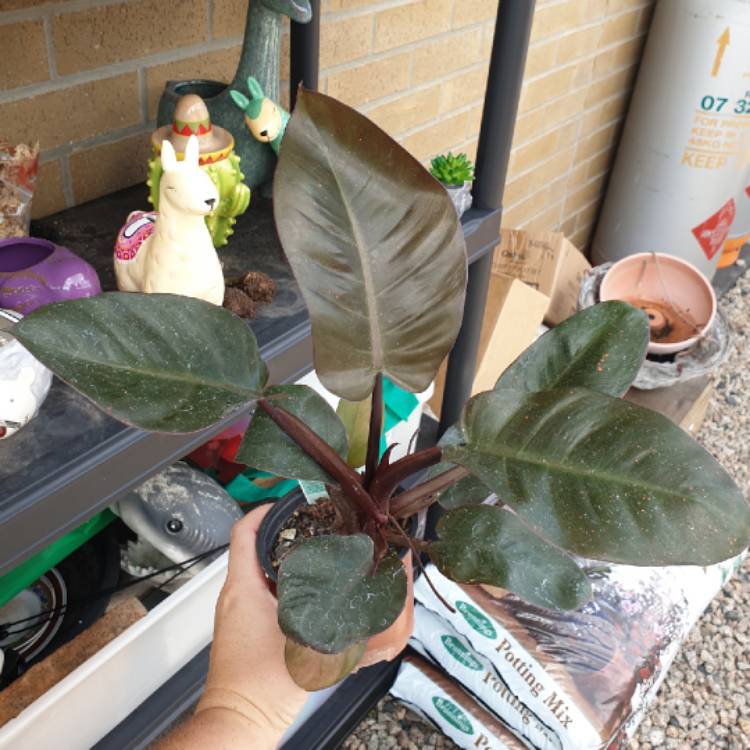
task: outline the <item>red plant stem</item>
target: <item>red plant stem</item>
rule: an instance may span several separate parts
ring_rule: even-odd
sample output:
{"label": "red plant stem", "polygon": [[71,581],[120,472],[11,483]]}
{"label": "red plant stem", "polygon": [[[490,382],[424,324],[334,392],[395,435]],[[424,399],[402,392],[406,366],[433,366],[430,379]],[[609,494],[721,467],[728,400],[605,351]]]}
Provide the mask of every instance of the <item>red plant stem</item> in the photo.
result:
{"label": "red plant stem", "polygon": [[371,409],[364,479],[364,486],[368,491],[377,471],[384,408],[383,396],[382,373],[378,373],[375,379],[371,399]]}
{"label": "red plant stem", "polygon": [[[422,562],[421,557],[414,544],[415,540],[411,539],[404,531],[396,519],[391,515],[389,515],[389,520],[406,542],[411,551],[415,561],[418,565],[428,584],[437,598],[451,613],[455,613],[455,609],[451,606],[437,590],[430,578]],[[421,549],[425,549],[424,545]],[[426,545],[428,550],[429,545]]]}
{"label": "red plant stem", "polygon": [[381,504],[388,500],[400,483],[413,474],[436,464],[442,459],[442,449],[436,446],[413,454],[405,456],[376,474],[369,491],[376,503]]}
{"label": "red plant stem", "polygon": [[433,478],[406,491],[394,498],[391,508],[391,514],[397,517],[406,517],[414,514],[432,503],[432,496],[462,479],[470,473],[466,468],[459,466],[453,467]]}
{"label": "red plant stem", "polygon": [[360,476],[318,435],[294,415],[262,398],[257,404],[274,422],[286,434],[329,475],[337,480],[346,496],[351,499],[366,516],[380,523],[387,523],[387,517],[375,504],[361,483]]}

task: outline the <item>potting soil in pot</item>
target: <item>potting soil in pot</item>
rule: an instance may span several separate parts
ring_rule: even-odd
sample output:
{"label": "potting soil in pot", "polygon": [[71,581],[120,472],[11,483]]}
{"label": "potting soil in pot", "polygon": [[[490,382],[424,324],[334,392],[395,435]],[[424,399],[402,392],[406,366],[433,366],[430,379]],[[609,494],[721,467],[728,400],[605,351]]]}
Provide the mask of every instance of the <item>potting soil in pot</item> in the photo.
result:
{"label": "potting soil in pot", "polygon": [[440,593],[455,610],[452,614],[437,598],[422,576],[415,584],[415,599],[421,605],[415,613],[414,647],[436,662],[499,719],[514,730],[531,747],[541,750],[613,750],[624,746],[637,727],[647,706],[653,699],[681,642],[707,605],[739,565],[741,557],[705,568],[686,566],[659,568],[593,564],[589,568],[595,597],[579,611],[569,612],[547,610],[530,604],[502,590],[483,586],[461,586],[447,579],[431,564],[426,571]]}

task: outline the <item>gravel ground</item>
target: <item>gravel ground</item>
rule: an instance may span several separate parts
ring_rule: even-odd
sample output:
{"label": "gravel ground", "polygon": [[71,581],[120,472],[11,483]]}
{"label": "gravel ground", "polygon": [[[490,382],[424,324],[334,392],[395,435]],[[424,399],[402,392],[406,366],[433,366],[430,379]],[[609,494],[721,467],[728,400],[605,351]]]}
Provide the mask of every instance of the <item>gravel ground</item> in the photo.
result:
{"label": "gravel ground", "polygon": [[[658,747],[673,750],[750,750],[750,562],[749,558],[744,567],[715,600],[694,628],[672,666],[665,682],[628,750],[651,750]],[[721,299],[720,306],[729,319],[734,331],[732,351],[716,380],[716,387],[706,419],[698,438],[722,463],[747,494],[750,490],[750,303],[750,271]],[[450,750],[457,746],[391,698],[384,698],[344,743],[346,750],[387,750],[391,748],[406,748],[410,750]]]}

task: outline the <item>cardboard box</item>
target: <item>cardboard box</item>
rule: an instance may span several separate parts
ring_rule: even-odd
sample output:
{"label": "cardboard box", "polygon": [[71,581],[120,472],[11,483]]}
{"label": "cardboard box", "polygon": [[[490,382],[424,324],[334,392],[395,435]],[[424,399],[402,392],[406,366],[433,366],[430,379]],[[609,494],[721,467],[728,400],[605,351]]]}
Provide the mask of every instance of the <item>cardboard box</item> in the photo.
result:
{"label": "cardboard box", "polygon": [[[550,301],[548,297],[515,278],[506,275],[493,272],[490,281],[477,358],[477,366],[471,395],[493,388],[499,376],[537,337],[541,323]],[[435,393],[428,403],[435,414],[439,414],[443,395],[446,367],[445,361],[439,371],[435,384]]]}
{"label": "cardboard box", "polygon": [[592,267],[580,251],[561,233],[501,229],[501,245],[495,250],[493,261],[493,272],[504,274],[519,279],[551,299],[545,318],[545,323],[555,326],[576,312],[580,283],[584,273]]}

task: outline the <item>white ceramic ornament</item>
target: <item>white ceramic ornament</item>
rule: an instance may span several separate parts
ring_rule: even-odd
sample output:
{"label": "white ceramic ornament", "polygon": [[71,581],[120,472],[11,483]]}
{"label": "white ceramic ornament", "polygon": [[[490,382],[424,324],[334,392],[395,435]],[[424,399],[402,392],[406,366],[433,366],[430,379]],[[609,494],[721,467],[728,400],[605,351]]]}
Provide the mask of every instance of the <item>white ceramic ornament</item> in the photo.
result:
{"label": "white ceramic ornament", "polygon": [[[36,359],[0,325],[0,440],[9,437],[30,421],[38,412],[48,393],[52,379],[52,373]],[[23,316],[13,311],[0,309],[0,323],[16,322]]]}
{"label": "white ceramic ornament", "polygon": [[218,192],[210,177],[199,165],[199,145],[196,136],[190,136],[187,142],[184,161],[179,161],[169,140],[162,143],[161,160],[163,171],[160,182],[158,214],[132,213],[116,241],[114,263],[118,289],[128,292],[169,293],[195,297],[217,305],[222,305],[224,296],[223,272],[204,218],[217,207],[219,200]]}

